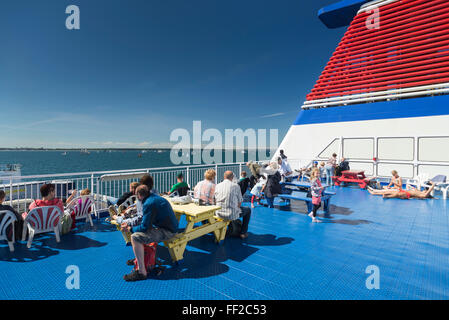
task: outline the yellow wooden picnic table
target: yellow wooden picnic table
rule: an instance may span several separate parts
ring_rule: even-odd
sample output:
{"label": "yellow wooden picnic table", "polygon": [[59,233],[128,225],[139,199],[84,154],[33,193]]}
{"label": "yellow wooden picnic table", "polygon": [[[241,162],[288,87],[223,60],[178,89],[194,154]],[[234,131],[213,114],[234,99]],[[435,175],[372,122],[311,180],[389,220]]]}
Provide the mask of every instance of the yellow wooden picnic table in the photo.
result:
{"label": "yellow wooden picnic table", "polygon": [[[183,256],[187,243],[192,240],[207,234],[213,232],[215,236],[215,241],[218,243],[224,239],[229,221],[225,221],[216,216],[214,213],[222,207],[213,205],[207,206],[200,206],[194,203],[185,204],[181,205],[172,203],[169,197],[164,197],[169,201],[178,221],[180,221],[181,216],[185,215],[187,221],[187,225],[183,232],[179,233],[171,239],[164,241],[164,245],[169,249],[170,256],[174,262],[181,260]],[[195,223],[204,223],[200,226],[194,227]]]}

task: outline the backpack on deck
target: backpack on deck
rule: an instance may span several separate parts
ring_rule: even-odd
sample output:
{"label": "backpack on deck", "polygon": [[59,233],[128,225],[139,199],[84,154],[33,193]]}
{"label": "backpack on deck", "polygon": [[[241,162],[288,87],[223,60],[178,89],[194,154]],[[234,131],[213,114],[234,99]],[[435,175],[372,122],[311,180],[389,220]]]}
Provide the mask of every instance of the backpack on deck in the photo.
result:
{"label": "backpack on deck", "polygon": [[[149,272],[156,266],[156,255],[157,243],[153,242],[154,243],[146,244],[144,246],[144,264],[148,273]],[[134,270],[138,269],[137,263],[137,259],[135,259],[134,262]]]}

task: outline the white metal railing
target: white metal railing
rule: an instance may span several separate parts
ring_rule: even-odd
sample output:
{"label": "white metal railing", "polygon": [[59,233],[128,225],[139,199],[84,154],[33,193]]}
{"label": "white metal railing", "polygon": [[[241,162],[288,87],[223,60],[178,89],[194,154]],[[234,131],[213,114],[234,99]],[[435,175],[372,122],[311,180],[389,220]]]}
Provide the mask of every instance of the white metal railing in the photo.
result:
{"label": "white metal railing", "polygon": [[449,93],[449,83],[443,83],[441,84],[429,85],[410,88],[396,89],[385,91],[374,92],[361,94],[350,95],[306,101],[302,107],[304,109],[337,106],[367,102],[384,101],[388,101],[392,99],[416,97]]}
{"label": "white metal railing", "polygon": [[[449,138],[446,136],[434,136],[430,137],[426,136],[417,136],[413,137],[407,136],[399,137],[401,136],[393,137],[386,136],[384,137],[338,137],[332,138],[332,141],[338,140],[338,145],[334,146],[334,150],[328,151],[331,155],[334,151],[337,155],[339,161],[344,155],[345,151],[344,148],[346,140],[362,139],[373,139],[373,155],[371,159],[354,159],[346,157],[346,160],[349,162],[352,169],[361,169],[356,166],[362,167],[360,166],[365,165],[372,166],[372,172],[367,174],[381,178],[382,180],[390,177],[390,175],[383,175],[382,172],[381,167],[385,165],[403,165],[410,166],[413,172],[411,176],[404,175],[403,178],[412,179],[423,173],[427,173],[425,168],[431,167],[439,170],[447,175],[449,171],[449,162],[437,161],[425,161],[419,160],[420,154],[419,139],[426,138]],[[413,159],[409,160],[379,159],[379,152],[378,147],[380,139],[413,139]],[[321,162],[325,162],[329,159],[326,157],[320,157],[318,156],[314,158],[304,159],[287,159],[292,169],[298,169],[312,166],[314,161]],[[322,153],[333,143],[330,143],[322,150],[318,154]]]}
{"label": "white metal railing", "polygon": [[128,190],[131,182],[138,181],[143,174],[147,173],[151,174],[154,180],[154,188],[160,192],[168,191],[176,181],[177,173],[183,173],[185,180],[189,185],[193,189],[198,182],[204,179],[204,172],[209,169],[214,169],[217,173],[216,178],[218,183],[221,181],[226,170],[230,170],[234,172],[237,179],[240,175],[241,171],[245,170],[250,173],[245,163],[227,163],[223,164],[198,165],[152,168],[123,170],[105,171],[69,173],[21,176],[2,177],[3,182],[0,186],[0,189],[5,191],[6,195],[6,200],[14,207],[21,211],[26,211],[28,206],[32,201],[41,197],[39,188],[46,183],[54,183],[56,188],[56,196],[64,200],[71,194],[74,189],[80,191],[88,187],[97,200],[105,200],[107,196],[116,198]]}

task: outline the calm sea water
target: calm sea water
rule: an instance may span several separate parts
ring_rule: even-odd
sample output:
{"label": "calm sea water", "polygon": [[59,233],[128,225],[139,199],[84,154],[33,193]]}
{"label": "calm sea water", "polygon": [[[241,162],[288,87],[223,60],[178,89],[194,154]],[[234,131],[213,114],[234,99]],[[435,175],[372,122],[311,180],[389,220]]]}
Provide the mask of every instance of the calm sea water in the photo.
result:
{"label": "calm sea water", "polygon": [[[170,160],[170,151],[168,150],[159,153],[156,151],[150,150],[145,153],[135,150],[119,151],[115,150],[111,152],[99,151],[90,151],[90,155],[82,154],[78,151],[67,151],[67,155],[62,155],[62,151],[0,151],[0,164],[18,163],[22,165],[22,175],[30,175],[51,174],[77,172],[104,171],[115,170],[136,169],[175,166]],[[252,160],[257,158],[254,152],[242,154],[237,154],[241,151],[235,151],[233,156],[235,160],[239,156],[244,156],[244,162],[250,156]],[[269,153],[266,157],[262,157],[261,160],[269,159]],[[223,152],[223,162],[225,157]]]}

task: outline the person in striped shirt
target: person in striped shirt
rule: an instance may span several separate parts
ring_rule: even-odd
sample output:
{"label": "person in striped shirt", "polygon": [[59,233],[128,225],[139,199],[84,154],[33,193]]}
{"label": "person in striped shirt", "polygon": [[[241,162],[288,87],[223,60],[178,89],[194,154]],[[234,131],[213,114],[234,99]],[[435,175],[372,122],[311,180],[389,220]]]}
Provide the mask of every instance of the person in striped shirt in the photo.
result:
{"label": "person in striped shirt", "polygon": [[211,205],[215,204],[215,178],[216,174],[215,170],[211,169],[208,169],[204,174],[205,179],[201,181],[195,186],[194,191],[194,198],[202,200],[205,204]]}
{"label": "person in striped shirt", "polygon": [[222,208],[216,212],[217,216],[225,220],[230,221],[238,219],[241,217],[243,218],[241,231],[240,234],[240,238],[244,239],[248,237],[247,231],[251,215],[251,208],[241,206],[243,200],[240,187],[235,183],[233,182],[234,174],[231,170],[224,173],[224,181],[216,185],[215,190],[215,196],[216,204]]}

